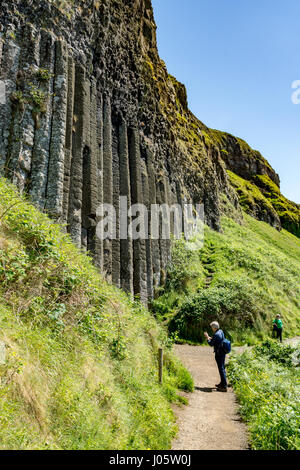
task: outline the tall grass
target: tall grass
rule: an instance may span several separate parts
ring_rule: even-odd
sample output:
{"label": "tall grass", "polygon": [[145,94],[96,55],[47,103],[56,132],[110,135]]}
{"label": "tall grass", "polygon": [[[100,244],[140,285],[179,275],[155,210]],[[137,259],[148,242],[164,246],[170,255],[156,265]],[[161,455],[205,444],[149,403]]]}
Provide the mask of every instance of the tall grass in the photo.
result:
{"label": "tall grass", "polygon": [[[231,358],[228,368],[229,377],[236,393],[241,407],[240,411],[242,416],[248,423],[251,436],[251,444],[253,449],[260,450],[300,450],[300,370],[292,361],[293,349],[288,346],[278,344],[269,340],[242,355]],[[298,349],[298,357],[300,352]]]}

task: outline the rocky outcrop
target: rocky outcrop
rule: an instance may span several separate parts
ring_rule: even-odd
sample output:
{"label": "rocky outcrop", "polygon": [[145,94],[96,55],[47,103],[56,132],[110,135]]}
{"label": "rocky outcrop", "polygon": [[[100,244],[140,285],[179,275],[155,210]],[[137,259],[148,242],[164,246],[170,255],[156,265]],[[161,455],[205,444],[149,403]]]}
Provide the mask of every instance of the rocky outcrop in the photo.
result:
{"label": "rocky outcrop", "polygon": [[220,148],[222,157],[229,169],[242,178],[250,181],[254,179],[255,175],[267,175],[279,188],[280,184],[279,176],[270,165],[266,159],[257,151],[252,149],[246,142],[229,134],[211,130],[210,132],[214,135],[218,146]]}
{"label": "rocky outcrop", "polygon": [[[0,173],[13,180],[21,191],[27,191],[36,205],[64,224],[75,242],[91,253],[97,266],[104,271],[108,279],[146,302],[163,280],[170,255],[170,244],[169,240],[125,239],[120,236],[120,218],[124,217],[124,211],[119,211],[120,195],[128,198],[127,205],[141,203],[148,207],[152,204],[204,203],[206,222],[216,230],[220,227],[220,194],[224,193],[234,206],[238,209],[238,198],[231,186],[226,171],[226,165],[233,167],[238,174],[265,173],[275,182],[276,176],[269,165],[263,165],[262,158],[246,157],[233,138],[226,139],[226,159],[216,136],[189,112],[185,87],[168,74],[165,65],[159,58],[156,45],[156,29],[150,0],[64,0],[17,0],[13,2],[3,0],[1,4],[0,25],[0,77],[6,88],[6,101],[0,108]],[[95,235],[100,216],[97,210],[101,203],[113,204],[116,210],[116,239],[102,241]]]}

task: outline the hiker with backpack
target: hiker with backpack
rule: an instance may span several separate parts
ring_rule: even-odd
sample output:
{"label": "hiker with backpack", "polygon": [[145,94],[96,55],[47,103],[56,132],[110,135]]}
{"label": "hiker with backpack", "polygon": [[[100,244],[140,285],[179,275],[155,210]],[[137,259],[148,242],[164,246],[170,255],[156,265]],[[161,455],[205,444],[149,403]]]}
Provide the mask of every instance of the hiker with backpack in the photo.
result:
{"label": "hiker with backpack", "polygon": [[226,354],[230,352],[231,348],[230,341],[226,340],[225,337],[224,332],[221,330],[218,322],[214,321],[210,325],[214,333],[212,337],[209,336],[207,332],[204,333],[209,345],[214,347],[215,357],[217,363],[221,381],[219,384],[216,384],[217,390],[221,392],[227,392],[227,387],[228,387],[225,368],[225,360]]}

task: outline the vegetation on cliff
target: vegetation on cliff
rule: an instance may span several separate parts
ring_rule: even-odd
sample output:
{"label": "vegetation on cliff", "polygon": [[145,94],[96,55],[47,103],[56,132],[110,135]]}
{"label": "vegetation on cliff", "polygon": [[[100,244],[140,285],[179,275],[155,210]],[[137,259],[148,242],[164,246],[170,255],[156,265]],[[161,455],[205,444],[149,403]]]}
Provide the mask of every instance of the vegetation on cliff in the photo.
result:
{"label": "vegetation on cliff", "polygon": [[268,175],[259,175],[253,176],[253,181],[246,180],[232,172],[228,171],[231,183],[236,190],[239,197],[239,202],[245,211],[258,219],[263,220],[278,228],[282,227],[300,238],[300,209],[299,205],[289,200],[282,195],[278,186],[272,181]]}
{"label": "vegetation on cliff", "polygon": [[173,261],[169,266],[166,285],[157,299],[153,300],[153,311],[163,321],[169,324],[170,331],[177,340],[200,342],[204,340],[203,331],[208,330],[210,321],[218,319],[229,337],[236,342],[247,342],[251,344],[270,335],[272,328],[272,318],[278,313],[282,314],[284,325],[284,334],[289,336],[299,333],[300,290],[298,280],[300,269],[300,240],[285,230],[280,232],[267,224],[244,214],[244,221],[242,225],[229,218],[222,218],[222,234],[206,227],[204,249],[195,252],[188,251],[183,241],[175,244]]}
{"label": "vegetation on cliff", "polygon": [[[123,292],[107,284],[93,266],[88,256],[80,253],[60,227],[52,222],[17,194],[16,190],[2,178],[0,184],[0,341],[5,346],[6,360],[1,355],[0,374],[0,448],[8,449],[168,449],[176,430],[174,417],[169,402],[178,400],[177,388],[192,390],[192,380],[186,371],[172,355],[166,333],[140,304],[134,302]],[[160,345],[165,349],[164,384],[160,386],[157,380],[157,352]]]}
{"label": "vegetation on cliff", "polygon": [[[151,84],[156,93],[160,98],[160,109],[170,123],[174,137],[178,147],[184,156],[184,160],[180,162],[185,171],[196,172],[203,176],[207,171],[206,161],[208,157],[219,164],[218,181],[219,187],[222,192],[227,191],[227,195],[234,201],[234,196],[230,188],[237,192],[238,199],[244,210],[259,220],[263,220],[280,229],[282,227],[299,237],[300,233],[300,210],[299,205],[285,198],[280,191],[280,179],[268,161],[263,157],[259,151],[253,149],[243,140],[228,133],[209,128],[192,114],[188,107],[187,93],[184,85],[179,82],[167,72],[165,63],[161,60],[153,61],[146,56],[143,69],[144,79]],[[220,168],[227,169],[229,178],[222,172]]]}
{"label": "vegetation on cliff", "polygon": [[281,193],[279,187],[266,175],[257,175],[255,179],[255,183],[260,189],[265,198],[270,202],[277,213],[279,215],[282,227],[299,237],[300,237],[300,206],[284,197]]}
{"label": "vegetation on cliff", "polygon": [[253,182],[246,180],[232,172],[228,170],[227,172],[231,183],[238,195],[240,205],[247,213],[260,220],[262,220],[279,229],[281,226],[279,216],[271,202]]}

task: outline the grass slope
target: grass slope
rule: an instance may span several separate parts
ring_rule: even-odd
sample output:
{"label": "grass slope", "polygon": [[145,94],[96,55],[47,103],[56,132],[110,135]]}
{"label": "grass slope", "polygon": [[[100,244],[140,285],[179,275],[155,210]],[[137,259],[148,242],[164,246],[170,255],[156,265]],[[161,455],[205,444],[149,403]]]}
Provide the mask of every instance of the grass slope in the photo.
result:
{"label": "grass slope", "polygon": [[[0,345],[2,349],[0,360],[0,449],[167,449],[177,429],[169,402],[178,400],[177,388],[191,390],[193,386],[191,377],[172,355],[167,335],[146,310],[119,290],[107,284],[93,266],[90,259],[76,248],[58,226],[17,195],[16,190],[2,178],[0,182]],[[160,346],[165,348],[164,384],[160,387],[157,382],[157,351]],[[2,357],[4,344],[7,357]]]}
{"label": "grass slope", "polygon": [[266,220],[265,218],[276,220],[276,216],[279,217],[282,227],[298,237],[300,237],[300,209],[299,205],[289,200],[282,195],[278,186],[266,175],[257,175],[252,182],[245,180],[229,170],[228,173],[232,186],[236,189],[239,199],[240,204],[247,213],[261,220]]}
{"label": "grass slope", "polygon": [[236,357],[232,357],[229,363],[229,376],[239,400],[241,414],[247,423],[249,427],[252,448],[256,450],[300,450],[300,386],[300,373],[299,364],[300,350],[294,350],[289,346],[268,340],[261,345]]}
{"label": "grass slope", "polygon": [[219,320],[227,335],[236,341],[252,344],[270,334],[272,327],[272,319],[278,312],[283,316],[284,334],[289,336],[299,334],[300,324],[299,312],[300,304],[300,287],[299,283],[300,267],[300,240],[285,230],[279,232],[267,224],[244,214],[244,223],[241,225],[229,218],[224,217],[222,221],[223,233],[218,233],[206,227],[204,249],[189,253],[182,241],[175,246],[176,257],[169,268],[167,286],[153,303],[153,310],[159,319],[167,323],[175,339],[201,343],[204,339],[202,332],[209,328],[209,323],[213,320]]}

